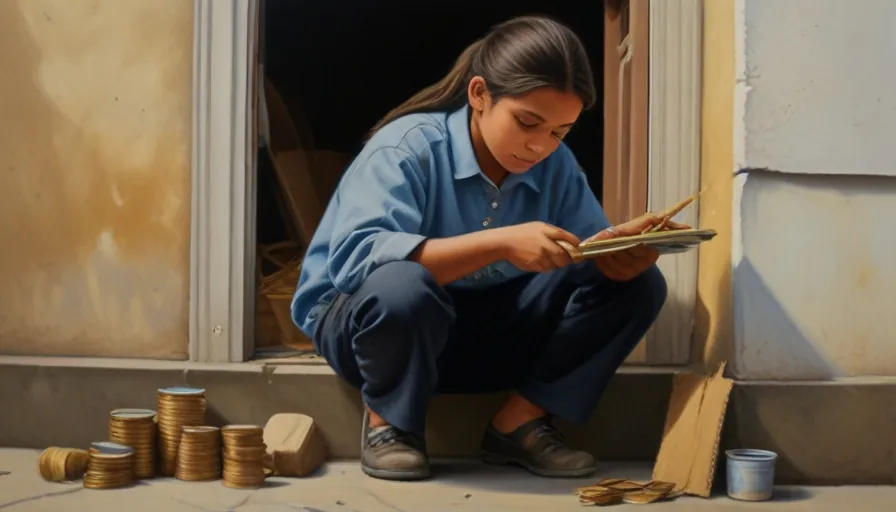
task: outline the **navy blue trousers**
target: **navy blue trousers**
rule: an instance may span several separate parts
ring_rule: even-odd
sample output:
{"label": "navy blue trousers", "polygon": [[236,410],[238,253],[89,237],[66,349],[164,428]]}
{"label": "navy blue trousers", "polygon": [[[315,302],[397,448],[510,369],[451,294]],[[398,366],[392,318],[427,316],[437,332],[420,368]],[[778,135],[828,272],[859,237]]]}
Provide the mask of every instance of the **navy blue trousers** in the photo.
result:
{"label": "navy blue trousers", "polygon": [[571,265],[553,272],[529,275],[485,289],[462,290],[439,286],[430,272],[418,263],[403,261],[386,264],[372,273],[354,295],[338,295],[321,318],[313,340],[316,349],[340,376],[359,389],[365,403],[391,425],[422,436],[428,402],[433,393],[468,393],[513,390],[556,417],[580,424],[588,420],[611,377],[655,321],[667,296],[666,282],[656,266],[629,282],[614,282],[604,277],[592,262]]}

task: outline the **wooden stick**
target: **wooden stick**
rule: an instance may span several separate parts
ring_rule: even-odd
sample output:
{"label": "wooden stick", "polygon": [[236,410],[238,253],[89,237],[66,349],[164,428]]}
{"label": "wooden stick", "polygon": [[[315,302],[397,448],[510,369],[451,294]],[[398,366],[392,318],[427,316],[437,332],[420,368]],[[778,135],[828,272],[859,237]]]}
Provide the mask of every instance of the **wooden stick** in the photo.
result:
{"label": "wooden stick", "polygon": [[651,228],[645,228],[641,234],[659,231],[665,227],[669,220],[680,212],[689,205],[698,199],[706,189],[705,187],[704,189],[693,195],[681,201],[675,205],[665,210],[660,216],[662,222]]}

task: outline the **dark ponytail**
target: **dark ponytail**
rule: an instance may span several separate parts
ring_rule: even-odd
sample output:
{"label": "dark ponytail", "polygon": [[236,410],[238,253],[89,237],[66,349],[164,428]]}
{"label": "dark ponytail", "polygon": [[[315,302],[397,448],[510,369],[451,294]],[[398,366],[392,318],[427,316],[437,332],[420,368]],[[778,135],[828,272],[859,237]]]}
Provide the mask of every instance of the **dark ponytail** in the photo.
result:
{"label": "dark ponytail", "polygon": [[526,16],[511,19],[494,27],[486,36],[467,47],[458,58],[449,73],[438,82],[423,89],[384,116],[371,130],[370,136],[389,123],[403,116],[414,113],[455,110],[466,103],[468,82],[475,76],[482,76],[494,102],[504,96],[518,96],[542,87],[550,87],[575,93],[582,101],[586,110],[596,103],[596,91],[587,52],[579,38],[566,26],[548,18],[537,16]]}

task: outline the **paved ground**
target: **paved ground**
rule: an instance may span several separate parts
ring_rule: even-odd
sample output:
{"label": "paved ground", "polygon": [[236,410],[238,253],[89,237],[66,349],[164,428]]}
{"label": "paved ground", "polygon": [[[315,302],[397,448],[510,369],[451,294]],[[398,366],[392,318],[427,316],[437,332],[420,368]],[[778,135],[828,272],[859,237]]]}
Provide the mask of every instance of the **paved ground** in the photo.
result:
{"label": "paved ground", "polygon": [[[234,490],[223,487],[220,482],[190,483],[169,479],[158,479],[139,484],[129,489],[102,491],[84,489],[80,483],[55,484],[43,481],[37,471],[37,450],[0,449],[0,470],[11,473],[0,476],[0,511],[19,512],[105,511],[128,512],[195,512],[199,511],[276,512],[433,512],[461,510],[492,512],[558,512],[582,510],[573,493],[575,487],[592,481],[541,479],[513,469],[495,468],[473,463],[454,462],[437,465],[438,472],[431,481],[418,483],[394,483],[370,479],[360,472],[356,462],[332,462],[318,475],[304,479],[272,478],[264,489],[253,491]],[[658,512],[762,510],[775,511],[891,511],[896,497],[896,487],[828,487],[824,488],[778,488],[776,501],[759,504],[740,503],[721,496],[712,499],[684,498],[671,502],[649,505]],[[619,477],[643,479],[649,475],[649,467],[607,463],[598,477]],[[637,508],[633,505],[619,505],[612,509]]]}

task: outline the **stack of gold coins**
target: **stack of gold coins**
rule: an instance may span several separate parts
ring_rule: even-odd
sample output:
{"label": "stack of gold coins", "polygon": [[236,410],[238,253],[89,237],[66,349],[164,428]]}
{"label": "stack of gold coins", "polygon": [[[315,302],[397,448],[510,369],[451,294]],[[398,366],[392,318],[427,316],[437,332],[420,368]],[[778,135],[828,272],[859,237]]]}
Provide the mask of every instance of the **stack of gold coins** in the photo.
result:
{"label": "stack of gold coins", "polygon": [[155,457],[156,435],[155,411],[144,409],[118,409],[111,412],[109,423],[109,437],[110,441],[131,447],[135,454],[135,477],[139,479],[146,478],[152,478],[155,474]]}
{"label": "stack of gold coins", "polygon": [[174,476],[176,472],[176,461],[183,426],[200,426],[205,424],[206,401],[204,397],[205,389],[178,387],[158,389],[157,401],[160,465],[160,473],[167,476]]}
{"label": "stack of gold coins", "polygon": [[223,441],[223,484],[228,487],[235,488],[258,488],[264,486],[266,449],[263,439],[263,427],[254,425],[229,425],[221,429]]}
{"label": "stack of gold coins", "polygon": [[214,480],[221,477],[221,441],[220,428],[208,426],[189,426],[184,427],[177,457],[176,474],[177,479],[188,481],[201,481]]}
{"label": "stack of gold coins", "polygon": [[101,442],[94,443],[89,451],[89,458],[87,471],[84,476],[83,484],[85,488],[94,489],[113,489],[127,486],[135,483],[134,470],[135,461],[134,450],[129,447],[115,443]]}
{"label": "stack of gold coins", "polygon": [[43,451],[39,458],[38,464],[40,473],[45,480],[55,482],[70,481],[78,479],[82,477],[86,471],[89,458],[88,452],[84,450],[78,449],[55,447],[49,447]]}

